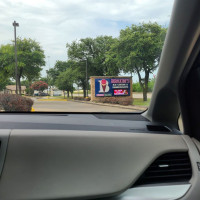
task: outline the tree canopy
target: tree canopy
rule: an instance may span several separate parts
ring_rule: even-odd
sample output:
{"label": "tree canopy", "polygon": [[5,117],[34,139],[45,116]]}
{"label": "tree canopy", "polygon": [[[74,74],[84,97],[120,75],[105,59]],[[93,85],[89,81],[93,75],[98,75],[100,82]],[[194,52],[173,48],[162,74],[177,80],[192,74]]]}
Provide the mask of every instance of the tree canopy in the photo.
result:
{"label": "tree canopy", "polygon": [[71,65],[70,61],[61,61],[57,60],[55,64],[54,68],[49,69],[47,72],[48,77],[47,80],[48,78],[48,83],[51,85],[55,85],[56,80],[61,72],[63,72],[67,70],[67,67],[68,69]]}
{"label": "tree canopy", "polygon": [[[18,79],[26,80],[26,85],[30,86],[33,81],[41,79],[46,81],[51,86],[56,86],[61,90],[73,93],[73,84],[75,83],[83,88],[84,96],[86,96],[86,90],[90,76],[116,76],[120,73],[135,73],[138,77],[140,86],[143,91],[143,98],[146,102],[150,74],[154,72],[158,66],[163,45],[167,29],[156,23],[149,22],[136,25],[132,25],[120,31],[119,37],[115,38],[111,36],[98,36],[94,38],[89,37],[74,41],[66,44],[68,59],[65,61],[56,61],[55,66],[47,71],[47,77],[40,79],[40,73],[45,63],[45,55],[39,43],[34,40],[17,38],[18,75]],[[1,80],[0,83],[0,88],[4,88],[8,80],[11,78],[15,79],[15,71],[14,48],[13,44],[0,45],[0,77],[4,77],[5,81]],[[86,78],[86,68],[87,70],[87,81]]]}
{"label": "tree canopy", "polygon": [[[144,24],[134,25],[128,27],[120,32],[119,42],[118,47],[119,57],[123,71],[126,72],[136,73],[138,76],[140,85],[143,90],[143,100],[146,101],[147,99],[148,84],[149,80],[149,76],[158,66],[166,32],[166,29],[156,23],[146,23],[148,24],[142,23]],[[143,78],[142,73],[145,73]]]}
{"label": "tree canopy", "polygon": [[[17,38],[17,48],[18,68],[18,74],[17,74],[19,85],[19,90],[21,95],[21,86],[20,79],[23,78],[28,80],[30,85],[34,78],[39,78],[40,74],[40,72],[45,64],[45,57],[44,52],[41,47],[39,43],[34,40],[30,39],[25,39]],[[6,77],[11,77],[16,80],[15,71],[14,48],[14,47],[11,43],[6,45],[2,45],[0,48],[0,65],[2,65],[0,72],[2,74]]]}
{"label": "tree canopy", "polygon": [[67,91],[67,94],[69,98],[69,91],[72,95],[74,90],[73,84],[74,82],[74,75],[73,77],[74,72],[73,72],[72,68],[69,68],[65,71],[60,73],[57,78],[55,82],[55,86],[56,85],[58,89],[62,90],[64,93],[64,99],[65,97],[65,91]]}
{"label": "tree canopy", "polygon": [[118,75],[119,71],[117,63],[113,61],[112,64],[110,62],[106,62],[107,54],[110,50],[112,46],[116,43],[117,39],[110,36],[99,36],[95,38],[89,38],[81,39],[78,41],[74,41],[70,44],[67,44],[66,46],[68,50],[68,57],[73,63],[72,65],[74,70],[78,72],[78,74],[76,77],[77,82],[81,85],[84,91],[84,97],[85,95],[86,85],[88,81],[88,79],[86,83],[86,66],[87,64],[88,76],[88,77],[98,75],[98,76],[111,75]]}

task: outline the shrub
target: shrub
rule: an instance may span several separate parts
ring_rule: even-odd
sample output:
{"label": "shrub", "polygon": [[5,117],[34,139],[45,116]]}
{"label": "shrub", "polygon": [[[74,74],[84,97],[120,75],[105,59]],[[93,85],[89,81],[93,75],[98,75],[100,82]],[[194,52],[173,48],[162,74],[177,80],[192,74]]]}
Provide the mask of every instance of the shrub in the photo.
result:
{"label": "shrub", "polygon": [[48,89],[48,84],[43,81],[37,81],[33,83],[30,88],[35,89],[33,90],[38,90],[43,92],[45,89]]}
{"label": "shrub", "polygon": [[113,98],[107,97],[108,98],[104,97],[106,98],[100,98],[102,97],[98,98],[98,102],[103,103],[117,104],[118,104],[118,99],[117,98]]}
{"label": "shrub", "polygon": [[85,101],[90,101],[92,99],[89,97],[84,98]]}
{"label": "shrub", "polygon": [[34,89],[32,88],[26,88],[26,91],[25,89],[27,97],[29,94],[29,96],[33,96],[34,92]]}
{"label": "shrub", "polygon": [[103,103],[115,104],[126,105],[132,105],[133,103],[133,99],[129,98],[116,98],[108,97],[106,98],[98,98],[98,102]]}
{"label": "shrub", "polygon": [[133,104],[133,100],[128,98],[124,98],[122,101],[122,99],[119,101],[117,102],[121,105],[132,105]]}
{"label": "shrub", "polygon": [[11,112],[15,111],[19,111],[30,112],[32,108],[33,102],[30,98],[23,97],[15,94],[0,94],[0,106],[3,110]]}
{"label": "shrub", "polygon": [[[132,88],[133,92],[142,92],[143,91],[139,83],[140,82],[137,82],[132,84]],[[152,92],[154,87],[155,82],[155,78],[151,79],[148,83],[148,92]]]}
{"label": "shrub", "polygon": [[132,88],[134,93],[135,92],[142,92],[142,89],[138,81],[137,83],[133,83]]}
{"label": "shrub", "polygon": [[90,101],[92,99],[89,97],[85,97],[87,98],[81,97],[74,97],[74,100],[86,101]]}
{"label": "shrub", "polygon": [[84,97],[74,97],[74,100],[82,100],[80,101],[84,100]]}

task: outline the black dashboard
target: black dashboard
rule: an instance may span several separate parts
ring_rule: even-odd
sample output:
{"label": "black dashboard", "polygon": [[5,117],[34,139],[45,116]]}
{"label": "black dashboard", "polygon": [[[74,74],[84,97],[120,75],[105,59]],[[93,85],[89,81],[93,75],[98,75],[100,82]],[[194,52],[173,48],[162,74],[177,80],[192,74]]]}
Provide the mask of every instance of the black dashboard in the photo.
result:
{"label": "black dashboard", "polygon": [[124,132],[135,132],[148,133],[169,134],[181,134],[179,131],[165,126],[162,124],[156,124],[152,123],[140,114],[136,113],[132,114],[110,114],[102,113],[104,114],[98,113],[90,114],[82,113],[84,114],[66,113],[0,113],[0,129],[29,129],[62,130],[73,130],[96,131]]}

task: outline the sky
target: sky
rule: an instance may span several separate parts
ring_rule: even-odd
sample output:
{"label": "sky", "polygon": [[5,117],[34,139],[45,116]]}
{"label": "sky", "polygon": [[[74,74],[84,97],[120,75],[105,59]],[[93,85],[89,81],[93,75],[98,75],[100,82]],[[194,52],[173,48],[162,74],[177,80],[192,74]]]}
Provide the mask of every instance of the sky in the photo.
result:
{"label": "sky", "polygon": [[42,71],[42,75],[45,76],[47,70],[55,65],[56,60],[67,61],[67,53],[66,44],[81,38],[90,37],[95,37],[101,35],[109,35],[117,38],[121,29],[123,29],[132,24],[137,24],[143,22],[156,22],[163,26],[168,27],[174,0],[93,0],[0,0],[0,45],[10,43],[14,39],[14,35],[12,23],[15,19],[19,23],[19,27],[17,27],[17,36],[24,38],[24,37],[34,39],[41,44],[46,56],[46,65]]}

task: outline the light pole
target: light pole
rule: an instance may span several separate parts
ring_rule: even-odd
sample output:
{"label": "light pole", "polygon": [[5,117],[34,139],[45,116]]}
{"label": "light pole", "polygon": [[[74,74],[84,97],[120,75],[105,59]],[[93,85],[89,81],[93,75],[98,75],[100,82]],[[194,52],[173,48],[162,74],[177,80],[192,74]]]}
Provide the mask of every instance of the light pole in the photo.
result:
{"label": "light pole", "polygon": [[88,66],[87,57],[86,60],[86,97],[88,97]]}
{"label": "light pole", "polygon": [[50,56],[46,56],[48,57],[48,63],[49,67],[47,71],[46,69],[47,77],[47,81],[48,87],[47,91],[48,97],[49,99],[49,96],[51,92],[50,93],[51,87],[49,85],[49,78],[48,73],[50,69]]}
{"label": "light pole", "polygon": [[16,94],[18,94],[18,88],[19,84],[18,79],[18,73],[17,58],[17,51],[16,36],[16,27],[19,27],[19,22],[18,24],[15,20],[13,23],[14,28],[14,32],[15,46],[15,69],[16,83]]}

